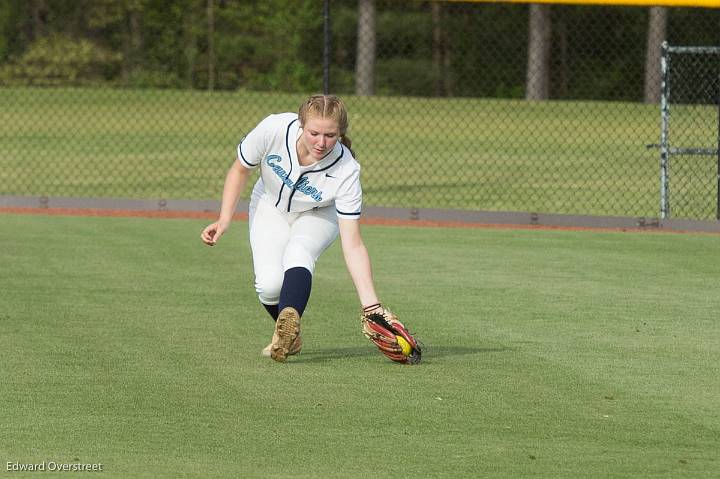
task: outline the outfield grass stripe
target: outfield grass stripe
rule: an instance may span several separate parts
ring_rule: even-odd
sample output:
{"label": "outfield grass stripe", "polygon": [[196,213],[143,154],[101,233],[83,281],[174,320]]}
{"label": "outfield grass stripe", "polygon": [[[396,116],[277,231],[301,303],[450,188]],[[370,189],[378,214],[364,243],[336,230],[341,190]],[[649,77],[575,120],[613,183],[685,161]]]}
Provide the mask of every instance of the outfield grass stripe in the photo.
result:
{"label": "outfield grass stripe", "polygon": [[[272,325],[255,298],[245,222],[237,221],[216,248],[203,247],[197,238],[205,220],[0,215],[1,363],[0,420],[6,440],[0,443],[0,459],[12,461],[102,462],[107,477],[393,477],[399,474],[426,477],[713,477],[717,468],[720,329],[715,317],[720,304],[715,285],[720,269],[718,236],[605,232],[364,227],[380,295],[426,343],[426,361],[418,367],[404,367],[388,362],[361,334],[356,296],[336,244],[320,259],[304,324],[305,349],[283,365],[259,357],[272,332]],[[395,469],[368,470],[368,458],[388,458],[391,443]]]}

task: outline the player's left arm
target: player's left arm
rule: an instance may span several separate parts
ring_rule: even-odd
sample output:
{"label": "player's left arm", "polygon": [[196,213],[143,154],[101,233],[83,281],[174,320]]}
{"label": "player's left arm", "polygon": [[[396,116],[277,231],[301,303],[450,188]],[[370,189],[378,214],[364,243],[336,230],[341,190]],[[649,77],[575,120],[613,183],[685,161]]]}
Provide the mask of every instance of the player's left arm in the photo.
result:
{"label": "player's left arm", "polygon": [[361,237],[359,222],[357,219],[346,219],[338,218],[339,231],[341,240],[341,244],[346,265],[356,289],[361,303],[363,307],[376,304],[380,302],[376,294],[373,281],[371,263],[368,251]]}
{"label": "player's left arm", "polygon": [[338,219],[341,242],[345,261],[359,296],[363,309],[361,320],[364,335],[374,343],[383,354],[393,361],[406,364],[416,364],[421,361],[422,353],[420,345],[414,337],[390,310],[381,305],[375,292],[369,255],[362,239],[358,219]]}

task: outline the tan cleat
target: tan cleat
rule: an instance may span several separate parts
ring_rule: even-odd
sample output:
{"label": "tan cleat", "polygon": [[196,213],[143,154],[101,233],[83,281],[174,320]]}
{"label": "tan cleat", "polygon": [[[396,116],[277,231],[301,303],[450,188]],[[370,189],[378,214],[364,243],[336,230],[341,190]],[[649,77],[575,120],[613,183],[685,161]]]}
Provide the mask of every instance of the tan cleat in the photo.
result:
{"label": "tan cleat", "polygon": [[280,312],[275,325],[275,331],[271,345],[271,358],[278,362],[284,362],[288,355],[291,347],[300,334],[300,315],[293,307],[286,307]]}
{"label": "tan cleat", "polygon": [[[303,344],[301,331],[296,338],[289,347],[287,355],[289,356],[297,354],[301,352],[302,346]],[[262,356],[267,357],[271,357],[271,353],[272,347],[273,342],[269,343],[261,352]],[[272,337],[275,338],[275,333]]]}

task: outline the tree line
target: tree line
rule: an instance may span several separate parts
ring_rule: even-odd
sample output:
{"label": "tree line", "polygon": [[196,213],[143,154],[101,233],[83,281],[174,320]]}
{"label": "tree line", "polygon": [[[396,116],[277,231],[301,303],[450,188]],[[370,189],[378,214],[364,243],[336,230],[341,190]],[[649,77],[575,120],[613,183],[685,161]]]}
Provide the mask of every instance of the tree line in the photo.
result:
{"label": "tree line", "polygon": [[625,7],[591,7],[550,5],[488,4],[434,1],[330,0],[330,38],[324,37],[323,0],[5,0],[0,3],[0,85],[76,85],[237,90],[319,91],[323,84],[323,50],[329,39],[331,90],[366,95],[475,96],[541,99],[554,98],[622,99],[656,101],[658,93],[657,69],[660,43],[665,39],[687,44],[720,44],[720,12],[716,10]]}

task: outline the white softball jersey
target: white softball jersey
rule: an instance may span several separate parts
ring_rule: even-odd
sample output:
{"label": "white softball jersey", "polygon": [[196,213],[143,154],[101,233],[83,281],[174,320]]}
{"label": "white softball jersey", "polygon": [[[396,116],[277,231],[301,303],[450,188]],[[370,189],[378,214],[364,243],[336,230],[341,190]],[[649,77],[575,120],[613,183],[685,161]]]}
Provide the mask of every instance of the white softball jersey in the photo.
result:
{"label": "white softball jersey", "polygon": [[338,141],[333,149],[324,158],[310,166],[301,166],[298,161],[296,143],[302,132],[297,113],[283,113],[268,116],[243,138],[237,148],[238,160],[246,168],[260,168],[260,177],[253,188],[249,208],[249,228],[255,278],[255,288],[261,302],[269,305],[278,303],[285,270],[295,267],[303,267],[313,273],[317,259],[338,237],[337,218],[356,220],[360,217],[362,201],[360,181],[360,166],[347,148]]}
{"label": "white softball jersey", "polygon": [[261,175],[253,190],[252,196],[260,196],[283,212],[296,213],[334,205],[338,218],[349,219],[359,219],[361,213],[362,197],[360,182],[360,166],[347,148],[338,141],[333,149],[321,160],[310,166],[300,166],[297,155],[296,144],[302,130],[296,113],[282,113],[268,116],[243,138],[238,146],[238,160],[247,168],[261,167]]}

